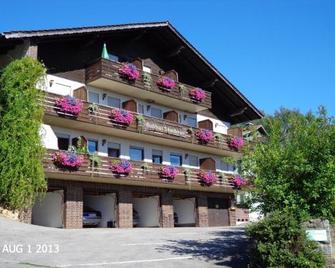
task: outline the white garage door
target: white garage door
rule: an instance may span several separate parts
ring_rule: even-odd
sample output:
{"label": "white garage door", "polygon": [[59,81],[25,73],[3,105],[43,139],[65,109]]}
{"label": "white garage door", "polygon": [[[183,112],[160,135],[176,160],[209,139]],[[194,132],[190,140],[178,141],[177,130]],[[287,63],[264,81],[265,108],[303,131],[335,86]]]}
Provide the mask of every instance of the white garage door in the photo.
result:
{"label": "white garage door", "polygon": [[139,222],[138,226],[141,227],[159,227],[159,221],[160,217],[159,208],[159,196],[151,196],[149,197],[133,198],[133,208],[137,211],[139,218]]}
{"label": "white garage door", "polygon": [[174,199],[173,202],[173,207],[174,211],[177,215],[178,219],[178,221],[179,222],[175,223],[177,227],[179,225],[182,226],[191,226],[195,224],[195,198],[187,198],[183,199]]}
{"label": "white garage door", "polygon": [[57,190],[59,191],[47,192],[45,198],[39,202],[34,205],[32,212],[32,223],[36,225],[59,228],[63,227],[63,190]]}
{"label": "white garage door", "polygon": [[102,219],[98,227],[106,228],[107,227],[107,223],[110,221],[116,222],[115,209],[116,211],[116,196],[113,192],[108,194],[100,195],[84,195],[84,206],[87,206],[93,209],[101,212],[101,215]]}

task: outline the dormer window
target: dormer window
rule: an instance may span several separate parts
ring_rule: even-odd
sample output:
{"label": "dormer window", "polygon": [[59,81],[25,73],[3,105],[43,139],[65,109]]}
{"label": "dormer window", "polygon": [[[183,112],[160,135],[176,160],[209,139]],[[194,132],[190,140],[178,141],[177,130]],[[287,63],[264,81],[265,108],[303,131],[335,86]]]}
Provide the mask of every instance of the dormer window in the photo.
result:
{"label": "dormer window", "polygon": [[109,53],[108,56],[109,56],[109,60],[117,62],[119,62],[119,57],[113,54]]}

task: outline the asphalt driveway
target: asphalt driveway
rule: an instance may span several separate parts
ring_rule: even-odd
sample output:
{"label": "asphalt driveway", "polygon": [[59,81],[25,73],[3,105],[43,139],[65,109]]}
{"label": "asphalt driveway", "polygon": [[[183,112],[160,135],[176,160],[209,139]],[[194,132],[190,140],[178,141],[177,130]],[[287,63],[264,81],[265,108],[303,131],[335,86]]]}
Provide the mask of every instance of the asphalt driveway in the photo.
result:
{"label": "asphalt driveway", "polygon": [[0,267],[82,267],[134,267],[138,268],[145,267],[233,267],[239,268],[247,267],[246,253],[247,241],[244,233],[244,229],[235,227],[231,228],[170,228],[166,229],[152,228],[124,229],[92,229],[68,230],[49,228],[19,223],[0,217]]}

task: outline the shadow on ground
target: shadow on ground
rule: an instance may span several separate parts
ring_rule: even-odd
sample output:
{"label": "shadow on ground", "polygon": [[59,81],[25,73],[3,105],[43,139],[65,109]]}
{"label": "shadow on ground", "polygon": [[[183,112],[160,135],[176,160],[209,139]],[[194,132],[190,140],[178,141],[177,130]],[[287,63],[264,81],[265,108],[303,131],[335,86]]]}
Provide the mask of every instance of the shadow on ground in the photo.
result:
{"label": "shadow on ground", "polygon": [[169,240],[170,243],[162,247],[156,249],[159,251],[164,252],[168,251],[171,253],[179,255],[191,255],[195,258],[197,258],[207,262],[212,262],[216,265],[237,268],[241,268],[248,267],[248,255],[247,251],[248,247],[248,239],[245,233],[245,228],[236,228],[228,230],[216,231],[209,234],[214,237],[207,240],[197,240],[196,238],[193,240]]}

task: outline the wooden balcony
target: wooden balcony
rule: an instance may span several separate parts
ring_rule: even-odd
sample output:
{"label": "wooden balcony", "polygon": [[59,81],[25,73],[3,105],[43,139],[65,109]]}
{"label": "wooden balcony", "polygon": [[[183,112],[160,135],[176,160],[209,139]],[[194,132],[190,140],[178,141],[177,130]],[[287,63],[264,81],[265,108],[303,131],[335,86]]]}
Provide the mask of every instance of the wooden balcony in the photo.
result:
{"label": "wooden balcony", "polygon": [[122,94],[142,99],[150,103],[157,103],[169,107],[191,112],[197,112],[211,108],[212,104],[211,97],[211,92],[206,91],[206,98],[201,102],[194,102],[189,95],[189,91],[195,87],[191,86],[177,82],[177,87],[168,92],[163,91],[158,87],[156,83],[159,78],[157,75],[146,73],[150,77],[150,81],[143,79],[143,71],[139,70],[141,75],[139,79],[132,83],[125,79],[121,78],[118,72],[119,68],[123,65],[121,63],[103,59],[99,59],[98,61],[90,66],[86,70],[86,83],[92,86],[109,90]]}
{"label": "wooden balcony", "polygon": [[[231,156],[237,158],[241,157],[241,153],[231,149],[228,145],[231,135],[221,135],[205,144],[200,144],[194,134],[200,128],[194,128],[166,120],[143,116],[144,120],[141,125],[135,118],[133,123],[126,127],[114,122],[110,119],[110,115],[112,108],[104,106],[98,105],[96,111],[92,113],[89,110],[91,103],[83,102],[83,108],[78,117],[75,117],[70,114],[59,113],[59,109],[55,107],[55,100],[62,96],[49,93],[46,97],[44,103],[45,110],[44,123],[63,127],[71,129],[76,129],[93,133],[104,134],[110,136],[114,136],[134,140],[163,145],[171,147],[225,156]],[[139,114],[134,113],[134,117]]]}
{"label": "wooden balcony", "polygon": [[44,170],[47,178],[66,180],[86,181],[93,182],[140,186],[147,187],[155,187],[175,189],[182,189],[200,191],[221,192],[230,193],[234,192],[233,186],[229,179],[232,176],[228,174],[220,174],[214,171],[213,172],[217,174],[217,182],[210,186],[203,186],[198,177],[199,169],[187,169],[190,171],[188,176],[185,175],[183,167],[178,167],[178,173],[174,180],[165,179],[160,177],[159,170],[163,165],[148,163],[144,166],[144,162],[134,161],[130,161],[132,166],[132,170],[129,175],[116,175],[110,170],[111,160],[120,160],[119,158],[101,157],[101,164],[98,168],[93,166],[87,155],[83,155],[84,159],[83,163],[77,171],[69,171],[60,169],[53,164],[52,155],[58,150],[52,150],[48,149],[45,157],[43,161]]}

